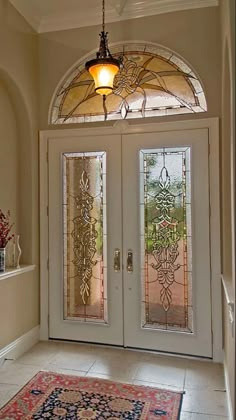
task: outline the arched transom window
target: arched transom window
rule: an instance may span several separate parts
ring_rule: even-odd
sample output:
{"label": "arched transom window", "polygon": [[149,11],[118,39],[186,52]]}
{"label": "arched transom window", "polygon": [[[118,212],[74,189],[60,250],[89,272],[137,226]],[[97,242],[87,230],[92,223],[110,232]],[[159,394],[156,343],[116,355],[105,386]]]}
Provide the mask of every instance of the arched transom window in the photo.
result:
{"label": "arched transom window", "polygon": [[118,45],[111,48],[114,57],[121,57],[123,62],[121,69],[115,78],[113,93],[109,95],[104,103],[103,98],[94,92],[94,83],[89,73],[85,69],[85,62],[88,58],[74,67],[64,80],[55,93],[50,112],[49,120],[50,124],[78,123],[83,122],[125,119],[130,118],[138,118],[176,114],[203,112],[207,110],[205,95],[201,83],[195,73],[184,61],[169,50],[153,45],[128,43],[124,45]]}

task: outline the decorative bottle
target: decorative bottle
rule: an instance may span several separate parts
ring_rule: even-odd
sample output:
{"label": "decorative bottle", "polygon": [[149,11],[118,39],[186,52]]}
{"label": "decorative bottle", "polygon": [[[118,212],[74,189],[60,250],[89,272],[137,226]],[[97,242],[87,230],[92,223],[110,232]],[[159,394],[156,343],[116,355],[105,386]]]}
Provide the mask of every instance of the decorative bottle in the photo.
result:
{"label": "decorative bottle", "polygon": [[20,260],[22,252],[19,241],[20,237],[20,235],[16,235],[15,237],[16,243],[16,268],[19,269],[20,267]]}

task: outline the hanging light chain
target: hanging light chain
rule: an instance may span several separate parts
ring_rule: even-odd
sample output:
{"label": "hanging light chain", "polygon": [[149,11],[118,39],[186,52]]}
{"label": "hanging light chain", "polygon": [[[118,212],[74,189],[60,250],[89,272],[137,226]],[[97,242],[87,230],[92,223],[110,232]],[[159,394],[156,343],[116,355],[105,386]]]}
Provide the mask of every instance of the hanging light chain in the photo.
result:
{"label": "hanging light chain", "polygon": [[105,0],[102,0],[102,12],[103,16],[102,27],[103,32],[105,32]]}

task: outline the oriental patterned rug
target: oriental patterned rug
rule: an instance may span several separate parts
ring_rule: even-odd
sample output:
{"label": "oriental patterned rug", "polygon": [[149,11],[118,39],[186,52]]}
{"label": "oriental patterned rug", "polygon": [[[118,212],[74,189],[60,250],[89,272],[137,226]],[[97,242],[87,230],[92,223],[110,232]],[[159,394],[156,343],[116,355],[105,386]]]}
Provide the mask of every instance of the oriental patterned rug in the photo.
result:
{"label": "oriental patterned rug", "polygon": [[183,394],[180,392],[176,392],[149,387],[118,383],[95,378],[71,376],[67,375],[47,372],[40,372],[30,380],[31,381],[18,392],[15,397],[0,410],[0,419],[11,420],[27,420],[31,419],[40,420],[46,419],[51,420],[72,420],[79,419],[88,420],[92,419],[101,420],[117,420],[121,419],[138,420],[179,420]]}

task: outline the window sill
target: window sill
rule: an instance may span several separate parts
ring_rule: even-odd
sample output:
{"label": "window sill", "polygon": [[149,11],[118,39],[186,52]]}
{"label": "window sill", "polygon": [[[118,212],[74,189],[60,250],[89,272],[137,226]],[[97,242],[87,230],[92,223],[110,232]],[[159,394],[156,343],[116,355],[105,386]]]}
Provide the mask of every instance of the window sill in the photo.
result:
{"label": "window sill", "polygon": [[0,274],[0,281],[11,277],[15,277],[16,276],[30,271],[34,271],[34,270],[36,266],[34,265],[23,265],[19,268],[7,268],[5,272],[1,273]]}

